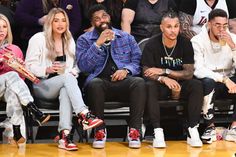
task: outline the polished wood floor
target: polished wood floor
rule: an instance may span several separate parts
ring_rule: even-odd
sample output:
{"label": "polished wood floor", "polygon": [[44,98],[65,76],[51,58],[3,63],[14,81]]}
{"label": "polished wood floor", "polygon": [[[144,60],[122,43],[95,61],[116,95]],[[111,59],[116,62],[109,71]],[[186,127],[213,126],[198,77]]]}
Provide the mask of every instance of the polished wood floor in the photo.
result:
{"label": "polished wood floor", "polygon": [[185,141],[167,141],[168,148],[164,149],[156,149],[152,147],[151,142],[143,142],[141,149],[129,149],[127,143],[117,142],[107,142],[105,149],[92,149],[91,144],[83,143],[78,143],[79,150],[73,152],[62,150],[57,148],[57,144],[52,143],[48,144],[28,144],[24,147],[18,149],[16,146],[7,144],[0,144],[0,157],[235,157],[236,149],[236,143],[232,142],[220,141],[215,142],[210,145],[205,145],[201,148],[192,148],[187,145]]}

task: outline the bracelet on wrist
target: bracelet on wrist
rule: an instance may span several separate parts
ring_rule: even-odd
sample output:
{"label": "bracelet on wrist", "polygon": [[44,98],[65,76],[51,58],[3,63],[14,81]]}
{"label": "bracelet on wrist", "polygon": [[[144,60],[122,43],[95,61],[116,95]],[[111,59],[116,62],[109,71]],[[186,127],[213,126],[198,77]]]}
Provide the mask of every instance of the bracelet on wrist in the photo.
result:
{"label": "bracelet on wrist", "polygon": [[235,43],[233,48],[231,48],[232,51],[236,51],[236,45]]}
{"label": "bracelet on wrist", "polygon": [[158,76],[157,81],[161,82],[159,83],[164,83],[164,81],[165,77],[163,76]]}
{"label": "bracelet on wrist", "polygon": [[131,74],[131,71],[129,69],[125,68],[122,69],[124,70],[128,73],[126,74],[129,75]]}
{"label": "bracelet on wrist", "polygon": [[222,83],[226,84],[229,79],[229,77],[225,76],[224,76],[222,80]]}

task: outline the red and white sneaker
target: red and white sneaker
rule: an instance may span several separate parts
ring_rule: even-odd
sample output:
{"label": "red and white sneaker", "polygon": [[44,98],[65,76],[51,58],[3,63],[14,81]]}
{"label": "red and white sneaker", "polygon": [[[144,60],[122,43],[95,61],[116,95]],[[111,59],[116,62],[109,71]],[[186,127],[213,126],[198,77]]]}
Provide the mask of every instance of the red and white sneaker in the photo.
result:
{"label": "red and white sneaker", "polygon": [[78,122],[82,124],[83,128],[83,130],[87,130],[92,128],[100,126],[102,123],[103,125],[103,120],[99,119],[89,112],[85,114],[81,114],[78,120]]}
{"label": "red and white sneaker", "polygon": [[58,147],[62,149],[64,149],[70,151],[74,151],[78,150],[78,147],[74,144],[72,140],[72,136],[69,132],[68,130],[62,130],[60,133],[60,139],[58,141]]}
{"label": "red and white sneaker", "polygon": [[93,142],[93,148],[104,148],[105,146],[106,138],[107,134],[106,136],[106,130],[104,129],[99,130],[95,131],[94,141]]}
{"label": "red and white sneaker", "polygon": [[134,128],[130,128],[129,134],[128,135],[129,147],[132,148],[140,148],[141,146],[140,138],[140,134],[138,130]]}

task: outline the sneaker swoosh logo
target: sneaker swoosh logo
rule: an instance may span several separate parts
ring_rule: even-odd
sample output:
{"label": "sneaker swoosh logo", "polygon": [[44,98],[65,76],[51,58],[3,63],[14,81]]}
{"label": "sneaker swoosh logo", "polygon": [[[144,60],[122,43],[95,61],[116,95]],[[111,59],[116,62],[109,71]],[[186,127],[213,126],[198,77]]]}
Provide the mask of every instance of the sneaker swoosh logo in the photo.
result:
{"label": "sneaker swoosh logo", "polygon": [[83,124],[87,124],[88,126],[89,122],[88,121],[84,121]]}

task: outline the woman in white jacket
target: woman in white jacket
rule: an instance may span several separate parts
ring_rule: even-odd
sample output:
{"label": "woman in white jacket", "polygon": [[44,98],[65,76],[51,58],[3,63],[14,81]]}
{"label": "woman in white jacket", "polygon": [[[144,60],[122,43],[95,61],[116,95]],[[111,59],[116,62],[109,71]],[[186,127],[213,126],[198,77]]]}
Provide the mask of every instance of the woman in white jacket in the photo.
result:
{"label": "woman in white jacket", "polygon": [[[78,86],[76,77],[78,74],[78,69],[74,66],[75,58],[75,43],[69,31],[69,22],[66,13],[63,9],[57,8],[53,8],[49,13],[46,22],[44,26],[44,32],[37,33],[30,39],[27,51],[26,58],[26,65],[28,69],[38,77],[41,78],[41,82],[37,85],[33,85],[33,89],[36,97],[43,99],[56,99],[59,97],[60,108],[59,106],[60,113],[59,126],[58,130],[60,134],[59,144],[58,147],[63,149],[70,150],[78,150],[77,146],[73,143],[70,135],[70,131],[72,127],[72,116],[73,110],[79,118],[79,121],[83,121],[82,122],[84,129],[89,129],[97,126],[103,123],[103,121],[97,118],[89,112],[83,101],[81,92]],[[61,64],[61,62],[65,62],[65,64]]]}

